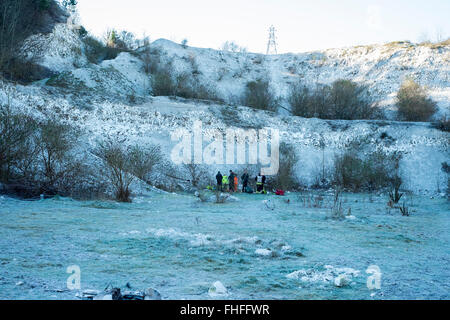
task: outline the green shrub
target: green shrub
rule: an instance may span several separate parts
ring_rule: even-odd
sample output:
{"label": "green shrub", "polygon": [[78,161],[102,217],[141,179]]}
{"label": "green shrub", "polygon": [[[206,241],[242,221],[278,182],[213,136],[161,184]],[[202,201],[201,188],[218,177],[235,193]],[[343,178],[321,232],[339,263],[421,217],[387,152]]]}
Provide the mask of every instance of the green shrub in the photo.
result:
{"label": "green shrub", "polygon": [[406,79],[403,83],[397,94],[397,101],[398,113],[400,120],[411,121],[428,121],[432,115],[437,111],[436,103],[432,99],[427,96],[426,90],[417,83],[411,79]]}

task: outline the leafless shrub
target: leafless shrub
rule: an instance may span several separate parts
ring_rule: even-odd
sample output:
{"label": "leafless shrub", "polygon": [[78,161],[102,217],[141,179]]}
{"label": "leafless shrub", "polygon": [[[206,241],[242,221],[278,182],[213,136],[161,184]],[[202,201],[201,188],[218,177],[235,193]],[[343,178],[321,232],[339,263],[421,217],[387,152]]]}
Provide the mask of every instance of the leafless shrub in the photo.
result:
{"label": "leafless shrub", "polygon": [[149,177],[152,172],[154,166],[162,161],[161,149],[159,145],[151,145],[145,148],[135,145],[129,149],[128,152],[130,160],[130,169],[133,174],[138,178],[150,184]]}
{"label": "leafless shrub", "polygon": [[106,176],[113,187],[115,191],[115,197],[117,201],[124,202],[131,202],[130,196],[131,194],[129,187],[135,178],[131,172],[132,170],[132,166],[130,157],[121,141],[114,141],[111,140],[99,143],[98,147],[94,152],[97,156],[103,160],[106,168]]}
{"label": "leafless shrub", "polygon": [[399,118],[406,121],[428,121],[432,115],[437,111],[436,103],[432,99],[427,96],[427,91],[417,83],[411,79],[406,79],[403,83],[397,94],[397,103]]}
{"label": "leafless shrub", "polygon": [[90,63],[97,64],[105,60],[112,60],[116,58],[118,54],[127,50],[119,46],[107,45],[103,42],[93,36],[87,35],[82,39],[85,46],[85,53],[86,57]]}
{"label": "leafless shrub", "polygon": [[86,165],[83,164],[82,157],[74,153],[74,149],[78,136],[75,130],[54,120],[48,120],[40,123],[26,115],[12,113],[9,107],[2,107],[0,114],[0,131],[2,138],[0,142],[0,181],[8,185],[15,194],[24,197],[32,197],[44,193],[50,195],[58,194],[67,196],[77,194],[77,190],[81,190],[88,185],[95,188],[95,180]]}
{"label": "leafless shrub", "polygon": [[433,127],[441,131],[446,132],[450,132],[450,119],[445,116],[444,116],[437,120],[438,121],[433,122]]}
{"label": "leafless shrub", "polygon": [[275,111],[277,107],[277,100],[275,97],[275,95],[271,89],[268,80],[259,79],[255,81],[251,81],[246,84],[243,101],[244,105],[252,107],[258,109],[271,111]]}
{"label": "leafless shrub", "polygon": [[38,153],[38,160],[41,168],[39,178],[42,192],[53,193],[68,192],[79,180],[82,176],[82,172],[83,166],[81,162],[76,160],[70,152],[74,147],[78,136],[77,132],[67,125],[61,124],[53,120],[48,120],[39,126],[38,134],[35,138],[35,143]]}
{"label": "leafless shrub", "polygon": [[9,105],[0,105],[0,180],[4,183],[9,183],[13,181],[24,180],[29,180],[35,171],[33,162],[36,149],[32,143],[32,139],[38,128],[38,124],[34,119],[27,115],[19,113],[13,113]]}
{"label": "leafless shrub", "polygon": [[336,157],[334,165],[334,183],[342,188],[353,191],[365,190],[370,191],[386,188],[391,188],[395,181],[401,181],[398,174],[399,164],[402,154],[398,152],[394,152],[389,154],[381,150],[377,150],[364,155],[362,151],[362,146],[352,145],[343,154]]}
{"label": "leafless shrub", "polygon": [[343,79],[333,82],[332,86],[324,85],[318,85],[313,89],[300,82],[292,84],[289,93],[288,99],[294,115],[308,118],[315,117],[325,119],[340,119],[347,120],[383,118],[381,110],[374,104],[366,87],[359,85],[352,81]]}
{"label": "leafless shrub", "polygon": [[405,201],[401,207],[399,207],[399,209],[402,214],[402,216],[408,216],[410,215],[410,211],[408,207],[406,206]]}
{"label": "leafless shrub", "polygon": [[397,204],[400,200],[403,195],[404,194],[399,192],[401,184],[402,183],[400,178],[395,178],[392,184],[393,190],[389,192],[389,195],[390,203],[395,204]]}
{"label": "leafless shrub", "polygon": [[199,188],[201,189],[207,185],[209,180],[208,181],[208,176],[206,171],[202,165],[196,164],[190,163],[192,164],[184,164],[183,167],[187,174],[188,178],[188,180],[194,188]]}
{"label": "leafless shrub", "polygon": [[156,72],[152,73],[152,87],[153,95],[158,96],[171,96],[176,95],[177,89],[177,85],[169,65],[163,68],[159,68]]}
{"label": "leafless shrub", "polygon": [[216,90],[212,86],[208,87],[201,83],[196,77],[191,74],[186,73],[182,73],[176,76],[175,85],[175,91],[173,95],[189,99],[207,100],[218,101],[222,101],[217,95]]}
{"label": "leafless shrub", "polygon": [[342,200],[340,199],[341,195],[341,191],[342,192],[340,188],[336,188],[334,192],[333,201],[333,205],[331,209],[331,218],[334,219],[343,219],[344,217],[344,211],[342,205]]}
{"label": "leafless shrub", "polygon": [[233,41],[227,41],[223,43],[220,49],[223,51],[234,52],[232,53],[245,52],[246,50],[246,48],[239,45]]}
{"label": "leafless shrub", "polygon": [[149,38],[145,37],[143,41],[143,46],[140,48],[138,57],[140,58],[143,63],[144,67],[144,72],[147,74],[155,74],[159,70],[161,62],[161,57],[163,53],[160,49],[151,47]]}

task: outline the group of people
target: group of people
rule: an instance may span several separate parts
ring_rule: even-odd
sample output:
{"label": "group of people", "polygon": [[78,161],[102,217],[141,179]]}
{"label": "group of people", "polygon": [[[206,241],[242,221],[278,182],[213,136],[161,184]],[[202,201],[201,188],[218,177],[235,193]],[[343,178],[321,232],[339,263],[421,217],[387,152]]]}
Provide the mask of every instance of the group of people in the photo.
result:
{"label": "group of people", "polygon": [[[237,174],[230,169],[229,175],[222,175],[220,171],[216,174],[217,186],[217,190],[224,192],[237,192],[239,184],[239,179]],[[241,177],[242,183],[242,193],[253,193],[253,190],[249,184],[250,180],[250,177],[246,169]],[[266,177],[260,173],[255,177],[256,187],[256,193],[265,193],[264,185],[266,181]]]}

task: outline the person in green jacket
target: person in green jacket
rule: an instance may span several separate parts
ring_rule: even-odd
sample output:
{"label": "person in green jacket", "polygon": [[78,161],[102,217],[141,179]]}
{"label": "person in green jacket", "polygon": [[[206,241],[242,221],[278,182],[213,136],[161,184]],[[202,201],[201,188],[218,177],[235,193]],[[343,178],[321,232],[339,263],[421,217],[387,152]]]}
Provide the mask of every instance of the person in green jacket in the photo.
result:
{"label": "person in green jacket", "polygon": [[224,174],[222,180],[222,185],[223,191],[228,192],[229,190],[229,181],[228,176]]}

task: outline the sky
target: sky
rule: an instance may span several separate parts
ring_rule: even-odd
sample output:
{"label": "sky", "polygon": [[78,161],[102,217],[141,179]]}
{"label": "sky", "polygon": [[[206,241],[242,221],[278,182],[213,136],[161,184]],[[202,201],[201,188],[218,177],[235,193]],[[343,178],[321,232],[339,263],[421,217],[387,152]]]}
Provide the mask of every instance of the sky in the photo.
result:
{"label": "sky", "polygon": [[225,41],[233,41],[252,52],[266,53],[269,29],[272,24],[276,29],[278,53],[294,53],[332,48],[408,40],[415,42],[426,40],[434,41],[438,38],[446,38],[450,36],[450,0],[308,0],[181,0],[78,0],[78,9],[81,21],[85,28],[95,35],[100,36],[108,29],[133,31],[137,36],[148,35],[152,41],[163,38],[178,42],[187,39],[190,46],[219,49]]}

